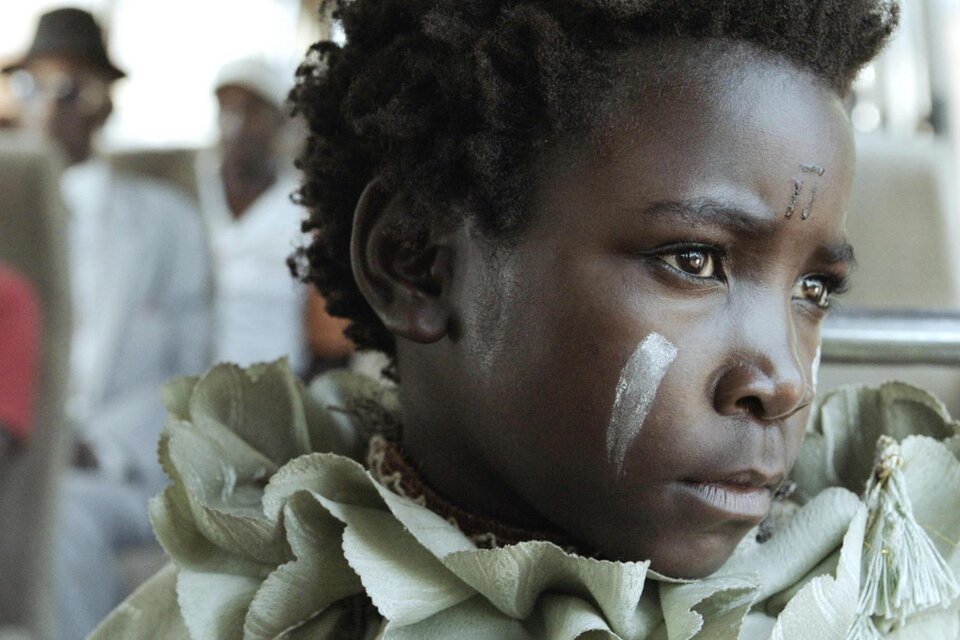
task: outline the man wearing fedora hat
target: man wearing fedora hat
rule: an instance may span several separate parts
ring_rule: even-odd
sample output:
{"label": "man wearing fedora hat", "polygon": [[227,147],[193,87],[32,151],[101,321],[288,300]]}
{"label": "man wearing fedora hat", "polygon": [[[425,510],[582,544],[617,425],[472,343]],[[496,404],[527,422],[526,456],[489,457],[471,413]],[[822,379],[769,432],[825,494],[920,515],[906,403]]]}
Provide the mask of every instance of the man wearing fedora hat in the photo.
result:
{"label": "man wearing fedora hat", "polygon": [[201,372],[210,362],[210,281],[208,251],[201,220],[190,200],[171,187],[116,171],[94,152],[93,139],[112,112],[111,86],[126,74],[109,59],[101,30],[90,13],[66,7],[42,15],[32,45],[21,59],[3,69],[23,105],[24,125],[48,138],[62,153],[68,167],[62,177],[61,192],[69,213],[68,248],[74,318],[67,415],[77,434],[80,469],[73,469],[63,484],[62,511],[57,538],[57,578],[61,639],[80,638],[122,598],[120,572],[110,551],[121,545],[151,538],[146,502],[165,482],[156,459],[156,442],[165,417],[159,387],[173,376]]}
{"label": "man wearing fedora hat", "polygon": [[109,60],[99,27],[92,15],[79,9],[66,8],[49,12],[42,16],[33,42],[25,55],[19,60],[3,68],[3,73],[14,75],[13,89],[28,108],[24,110],[28,126],[45,129],[61,146],[69,163],[82,162],[91,156],[91,138],[111,114],[110,85],[127,75]]}

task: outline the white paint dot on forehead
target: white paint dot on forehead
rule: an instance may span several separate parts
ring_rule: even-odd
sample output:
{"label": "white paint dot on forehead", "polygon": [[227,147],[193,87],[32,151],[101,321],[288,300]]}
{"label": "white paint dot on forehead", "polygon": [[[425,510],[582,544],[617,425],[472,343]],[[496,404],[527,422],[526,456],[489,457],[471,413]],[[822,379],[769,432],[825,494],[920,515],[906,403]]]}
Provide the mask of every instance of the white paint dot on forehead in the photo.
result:
{"label": "white paint dot on forehead", "polygon": [[617,470],[619,475],[622,471],[628,449],[639,434],[664,376],[677,355],[677,349],[664,337],[656,333],[651,333],[641,341],[622,370],[616,389],[616,393],[606,439],[607,453]]}

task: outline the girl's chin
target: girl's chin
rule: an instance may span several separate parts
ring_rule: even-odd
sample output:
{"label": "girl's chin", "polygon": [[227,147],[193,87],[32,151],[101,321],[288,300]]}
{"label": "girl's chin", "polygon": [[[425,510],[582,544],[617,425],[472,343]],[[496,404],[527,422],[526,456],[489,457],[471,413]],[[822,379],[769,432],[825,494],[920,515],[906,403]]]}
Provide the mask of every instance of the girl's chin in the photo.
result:
{"label": "girl's chin", "polygon": [[[749,531],[749,527],[738,526],[708,533],[695,533],[688,528],[678,527],[676,531],[662,531],[648,544],[643,544],[642,535],[628,536],[599,545],[601,557],[623,562],[650,562],[650,569],[664,576],[682,579],[697,579],[704,578],[714,573],[727,561],[744,535]],[[609,554],[602,549],[609,549]]]}

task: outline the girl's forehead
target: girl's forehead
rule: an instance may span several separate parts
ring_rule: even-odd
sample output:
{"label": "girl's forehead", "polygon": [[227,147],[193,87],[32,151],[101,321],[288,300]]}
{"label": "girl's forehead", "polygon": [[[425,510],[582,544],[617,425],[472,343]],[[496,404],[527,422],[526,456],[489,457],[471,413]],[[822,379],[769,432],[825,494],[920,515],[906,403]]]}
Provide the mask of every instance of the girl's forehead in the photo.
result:
{"label": "girl's forehead", "polygon": [[629,154],[633,162],[646,161],[681,182],[691,168],[698,173],[734,169],[740,164],[740,181],[748,180],[751,169],[761,162],[792,173],[802,166],[842,171],[846,177],[852,170],[853,148],[852,131],[839,95],[811,73],[743,43],[711,42],[704,44],[675,39],[636,49],[618,63],[621,72],[605,91],[599,89],[595,97],[598,107],[583,125],[583,132],[559,141],[545,165],[572,168],[578,164],[607,160],[619,154]]}
{"label": "girl's forehead", "polygon": [[829,123],[822,110],[823,102],[834,102],[841,108],[841,97],[819,77],[782,57],[760,49],[748,43],[723,40],[694,40],[668,37],[631,49],[619,59],[606,90],[597,91],[596,100],[599,106],[594,126],[620,127],[627,126],[660,128],[662,120],[699,120],[698,115],[706,113],[712,116],[711,123],[717,126],[734,126],[745,117],[754,117],[765,112],[779,117],[767,123],[788,122],[783,117],[804,107],[813,110],[810,124]]}
{"label": "girl's forehead", "polygon": [[621,89],[588,138],[569,138],[535,168],[539,183],[537,198],[544,199],[589,174],[592,188],[561,196],[568,198],[584,197],[591,192],[607,204],[604,211],[639,211],[660,203],[676,213],[699,211],[746,212],[732,228],[748,231],[750,217],[766,222],[798,220],[806,223],[814,209],[830,212],[832,242],[842,242],[844,214],[853,176],[853,142],[849,123],[838,96],[809,74],[779,61],[747,56],[739,49],[719,52],[731,60],[713,61],[711,74],[689,73],[689,62],[631,76],[636,87]]}

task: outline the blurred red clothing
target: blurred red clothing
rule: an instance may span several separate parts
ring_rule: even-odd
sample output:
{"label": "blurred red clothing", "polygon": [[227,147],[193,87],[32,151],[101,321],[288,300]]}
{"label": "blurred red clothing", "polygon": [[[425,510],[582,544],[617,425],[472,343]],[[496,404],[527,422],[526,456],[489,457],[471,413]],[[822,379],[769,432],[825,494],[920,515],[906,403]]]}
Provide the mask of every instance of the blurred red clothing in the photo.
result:
{"label": "blurred red clothing", "polygon": [[37,366],[40,324],[39,307],[35,293],[29,282],[10,270],[0,266],[0,428],[4,428],[15,441],[25,441],[31,425],[37,376]]}

